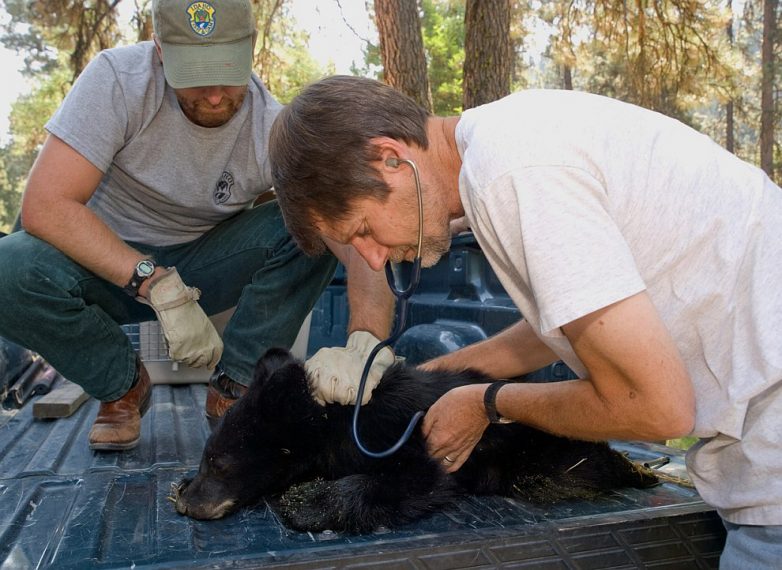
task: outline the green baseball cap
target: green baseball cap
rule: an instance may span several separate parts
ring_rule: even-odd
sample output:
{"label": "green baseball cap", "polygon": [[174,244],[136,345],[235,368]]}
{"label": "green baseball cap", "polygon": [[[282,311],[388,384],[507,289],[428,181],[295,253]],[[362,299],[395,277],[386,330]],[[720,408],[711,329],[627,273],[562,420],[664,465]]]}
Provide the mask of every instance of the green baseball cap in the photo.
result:
{"label": "green baseball cap", "polygon": [[239,86],[248,84],[252,70],[253,44],[255,25],[250,0],[210,0],[204,1],[182,0],[153,0],[152,6],[153,28],[161,48],[164,72],[167,81],[174,89],[220,85]]}

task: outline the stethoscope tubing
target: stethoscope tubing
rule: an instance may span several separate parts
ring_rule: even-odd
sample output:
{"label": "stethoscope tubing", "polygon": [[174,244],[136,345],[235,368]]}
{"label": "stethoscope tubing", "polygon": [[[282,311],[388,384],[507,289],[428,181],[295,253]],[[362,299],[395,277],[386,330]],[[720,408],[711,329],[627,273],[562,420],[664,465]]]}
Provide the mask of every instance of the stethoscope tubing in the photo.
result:
{"label": "stethoscope tubing", "polygon": [[372,365],[377,354],[384,348],[393,345],[405,329],[407,317],[409,300],[420,282],[422,245],[423,237],[423,199],[418,168],[412,160],[406,159],[393,158],[388,160],[390,165],[408,164],[412,169],[414,174],[418,203],[418,235],[416,256],[413,262],[411,277],[408,286],[402,289],[397,287],[392,265],[390,261],[386,262],[385,269],[386,277],[389,287],[397,300],[397,320],[392,334],[386,339],[378,343],[372,350],[368,356],[360,379],[353,413],[352,430],[353,439],[357,447],[364,455],[374,458],[382,458],[390,456],[401,448],[410,438],[418,422],[424,415],[423,411],[417,411],[411,419],[402,435],[394,445],[383,451],[373,451],[366,448],[361,442],[358,431],[360,409],[367,378]]}

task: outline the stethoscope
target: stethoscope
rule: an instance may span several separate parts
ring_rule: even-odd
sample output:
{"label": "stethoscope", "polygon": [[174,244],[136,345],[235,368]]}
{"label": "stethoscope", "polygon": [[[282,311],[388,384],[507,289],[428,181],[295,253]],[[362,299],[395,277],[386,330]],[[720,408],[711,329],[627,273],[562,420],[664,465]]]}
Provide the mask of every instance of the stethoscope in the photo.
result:
{"label": "stethoscope", "polygon": [[386,160],[386,164],[394,169],[402,163],[408,164],[413,170],[417,194],[418,206],[418,231],[417,250],[408,287],[401,289],[397,287],[391,262],[387,261],[385,268],[386,278],[389,286],[397,301],[397,317],[394,329],[390,336],[376,345],[367,358],[360,380],[353,414],[352,433],[355,444],[362,453],[373,458],[382,458],[390,456],[402,447],[407,442],[420,418],[424,416],[424,411],[418,411],[411,419],[406,429],[398,441],[385,451],[375,452],[368,449],[361,443],[358,432],[358,421],[364,389],[369,371],[379,351],[395,342],[404,330],[406,324],[409,300],[418,285],[420,280],[423,231],[423,203],[419,172],[415,163],[411,160],[393,157]]}

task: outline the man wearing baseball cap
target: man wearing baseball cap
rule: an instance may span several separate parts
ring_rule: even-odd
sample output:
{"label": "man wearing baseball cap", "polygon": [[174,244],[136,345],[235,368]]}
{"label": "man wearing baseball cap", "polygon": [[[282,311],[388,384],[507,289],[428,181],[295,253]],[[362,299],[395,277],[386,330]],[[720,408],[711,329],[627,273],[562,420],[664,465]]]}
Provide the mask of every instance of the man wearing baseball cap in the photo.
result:
{"label": "man wearing baseball cap", "polygon": [[[257,358],[270,346],[291,346],[303,321],[332,275],[337,261],[334,256],[305,257],[287,231],[275,200],[252,207],[272,185],[266,146],[271,125],[281,108],[251,69],[256,33],[250,0],[152,0],[155,40],[103,51],[86,67],[46,127],[49,134],[29,175],[21,212],[22,229],[0,241],[0,335],[39,353],[62,374],[102,402],[88,438],[92,450],[123,450],[135,447],[141,438],[141,418],[150,404],[150,379],[120,324],[159,319],[172,360],[213,370],[206,403],[207,416],[219,418],[250,383]],[[348,271],[351,318],[348,347],[327,349],[317,355],[317,369],[339,389],[342,379],[360,374],[365,355],[390,328],[392,302],[382,275],[374,273],[350,248],[331,244]],[[220,338],[207,316],[237,307]],[[386,353],[371,372],[377,377],[394,356]]]}

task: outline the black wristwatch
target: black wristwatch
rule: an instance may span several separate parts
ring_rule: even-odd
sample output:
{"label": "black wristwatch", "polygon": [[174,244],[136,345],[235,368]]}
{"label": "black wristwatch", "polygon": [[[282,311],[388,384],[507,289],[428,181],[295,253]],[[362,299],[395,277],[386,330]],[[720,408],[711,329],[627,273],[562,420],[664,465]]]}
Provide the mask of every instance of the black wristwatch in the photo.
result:
{"label": "black wristwatch", "polygon": [[141,285],[155,273],[156,266],[153,260],[149,259],[145,259],[138,262],[135,267],[134,272],[128,283],[124,286],[123,290],[129,295],[134,298],[138,296]]}
{"label": "black wristwatch", "polygon": [[499,424],[505,424],[512,423],[514,420],[502,417],[498,412],[496,406],[496,397],[499,390],[509,382],[506,381],[496,381],[489,385],[484,394],[484,405],[486,413],[490,423]]}

